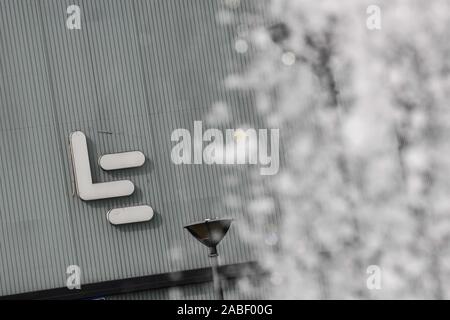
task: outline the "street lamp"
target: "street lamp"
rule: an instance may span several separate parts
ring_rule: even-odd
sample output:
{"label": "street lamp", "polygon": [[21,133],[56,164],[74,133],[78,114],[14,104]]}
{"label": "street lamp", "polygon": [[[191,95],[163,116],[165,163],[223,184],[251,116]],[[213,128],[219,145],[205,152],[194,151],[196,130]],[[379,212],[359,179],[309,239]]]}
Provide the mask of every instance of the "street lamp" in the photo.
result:
{"label": "street lamp", "polygon": [[232,221],[232,219],[220,219],[216,218],[214,219],[206,219],[202,222],[193,223],[184,227],[199,241],[210,249],[209,257],[211,258],[211,262],[215,295],[217,300],[223,300],[223,293],[220,276],[218,270],[219,265],[218,260],[217,246],[229,229]]}

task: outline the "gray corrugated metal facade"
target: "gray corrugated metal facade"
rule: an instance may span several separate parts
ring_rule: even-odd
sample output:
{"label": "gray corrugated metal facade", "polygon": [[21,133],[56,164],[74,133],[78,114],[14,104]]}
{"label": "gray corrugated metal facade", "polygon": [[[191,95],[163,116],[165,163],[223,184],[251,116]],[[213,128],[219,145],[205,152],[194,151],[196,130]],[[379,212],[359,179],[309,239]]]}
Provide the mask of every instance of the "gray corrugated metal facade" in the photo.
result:
{"label": "gray corrugated metal facade", "polygon": [[[239,212],[224,212],[220,205],[224,192],[224,175],[232,173],[232,169],[221,166],[176,166],[170,161],[171,132],[178,127],[192,129],[194,120],[202,120],[215,101],[226,101],[240,122],[255,123],[259,121],[254,114],[251,93],[234,92],[224,88],[223,81],[228,74],[246,66],[246,57],[235,52],[236,26],[217,24],[217,18],[223,2],[216,0],[0,0],[0,296],[66,286],[66,267],[73,264],[81,266],[83,284],[204,267],[209,265],[206,250],[182,229],[185,224],[213,216],[231,216],[239,220]],[[70,159],[69,134],[77,130],[83,131],[88,138],[93,181],[132,180],[137,188],[131,197],[85,202],[76,197]],[[107,222],[106,213],[110,208],[149,203],[157,214],[150,222],[116,227]],[[140,149],[147,157],[146,165],[140,168],[110,172],[101,171],[95,160],[102,154]],[[256,253],[239,238],[236,228],[232,228],[220,248],[224,264],[249,261]],[[82,14],[82,30],[66,29],[67,7],[73,4],[80,6]],[[208,284],[182,289],[181,295],[193,298],[211,298],[213,289]],[[139,293],[131,298],[170,298],[169,293],[160,290],[152,293]],[[251,11],[262,4],[243,0],[238,10]]]}

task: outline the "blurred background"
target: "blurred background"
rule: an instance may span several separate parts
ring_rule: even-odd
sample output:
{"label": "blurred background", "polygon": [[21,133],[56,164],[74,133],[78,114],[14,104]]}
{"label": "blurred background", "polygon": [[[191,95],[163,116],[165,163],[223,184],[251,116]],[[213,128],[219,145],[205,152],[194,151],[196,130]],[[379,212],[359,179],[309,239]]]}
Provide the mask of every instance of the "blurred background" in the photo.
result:
{"label": "blurred background", "polygon": [[[262,179],[257,175],[251,184],[252,200],[242,199],[248,221],[244,232],[252,242],[264,248],[260,260],[269,272],[270,297],[285,299],[309,298],[376,299],[444,299],[449,297],[450,255],[449,247],[450,225],[449,177],[450,173],[450,114],[447,100],[449,96],[449,26],[450,10],[448,1],[329,1],[275,0],[266,2],[265,13],[254,17],[250,25],[244,24],[235,49],[247,48],[252,60],[244,72],[230,75],[226,80],[229,87],[254,91],[257,112],[262,115],[269,127],[281,128],[282,168],[277,176]],[[370,269],[374,265],[382,279],[379,288],[370,291]],[[370,5],[377,5],[380,15],[380,29],[370,28],[371,12]],[[272,22],[269,26],[259,20]],[[236,15],[231,8],[227,13]],[[264,192],[261,185],[269,187]]]}

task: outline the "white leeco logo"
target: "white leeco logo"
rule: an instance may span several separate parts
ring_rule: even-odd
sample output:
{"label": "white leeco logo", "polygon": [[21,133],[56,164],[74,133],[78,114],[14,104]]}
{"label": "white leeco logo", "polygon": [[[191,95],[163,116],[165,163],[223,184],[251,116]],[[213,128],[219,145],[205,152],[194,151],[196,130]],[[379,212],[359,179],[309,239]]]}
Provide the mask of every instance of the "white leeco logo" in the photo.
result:
{"label": "white leeco logo", "polygon": [[[125,180],[97,183],[93,183],[92,178],[87,145],[86,137],[82,131],[76,131],[70,135],[70,144],[71,148],[75,181],[78,196],[83,200],[88,201],[127,196],[131,195],[135,189],[134,185],[130,180]],[[130,168],[142,166],[145,162],[145,157],[143,153],[138,151],[120,153],[103,155],[99,160],[99,164],[103,170],[113,170]],[[113,224],[121,224],[148,221],[153,217],[153,211],[151,207],[146,205],[123,208],[118,208],[110,210],[107,214],[108,221]]]}

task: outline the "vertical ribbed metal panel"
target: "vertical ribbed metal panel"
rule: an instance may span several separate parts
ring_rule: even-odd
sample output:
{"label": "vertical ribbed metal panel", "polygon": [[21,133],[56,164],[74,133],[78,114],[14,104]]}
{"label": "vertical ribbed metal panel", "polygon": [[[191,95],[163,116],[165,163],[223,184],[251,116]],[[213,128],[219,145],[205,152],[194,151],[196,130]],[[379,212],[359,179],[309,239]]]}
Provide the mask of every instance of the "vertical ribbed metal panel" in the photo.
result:
{"label": "vertical ribbed metal panel", "polygon": [[[176,166],[170,161],[171,132],[178,127],[193,130],[193,120],[203,120],[214,101],[226,101],[232,106],[234,118],[240,122],[261,123],[251,111],[253,107],[251,95],[227,91],[222,82],[231,70],[241,68],[246,62],[233,51],[235,29],[218,25],[216,19],[222,3],[217,0],[95,0],[0,0],[0,256],[0,295],[65,286],[67,265],[74,264],[81,266],[83,283],[89,283],[207,266],[209,262],[204,248],[193,240],[182,228],[186,223],[214,216],[233,216],[239,220],[241,212],[223,212],[221,202],[226,190],[224,180],[227,175],[237,175],[232,169],[221,166]],[[136,192],[129,198],[84,202],[75,196],[69,153],[68,136],[74,130],[83,130],[87,134],[94,182],[100,182],[128,178],[136,184]],[[148,158],[143,168],[110,173],[100,170],[96,160],[101,154],[140,149]],[[148,203],[155,209],[156,217],[147,223],[114,227],[107,222],[106,213],[109,208]],[[254,253],[241,241],[234,227],[221,247],[225,263],[248,261]],[[82,30],[66,29],[66,8],[73,3],[82,8]],[[203,293],[204,285],[183,289],[184,295],[194,298],[210,298],[211,292]],[[168,298],[167,293],[151,293],[147,298]],[[250,6],[250,1],[244,1],[242,11]]]}
{"label": "vertical ribbed metal panel", "polygon": [[1,1],[0,6],[0,123],[0,231],[0,294],[6,294],[50,287],[59,286],[64,282],[66,267],[72,263],[76,255],[73,237],[74,229],[72,224],[71,209],[68,200],[69,187],[66,180],[67,172],[64,162],[65,157],[59,137],[58,123],[55,118],[53,100],[49,78],[42,29],[42,23],[39,16],[39,7],[35,1]]}

